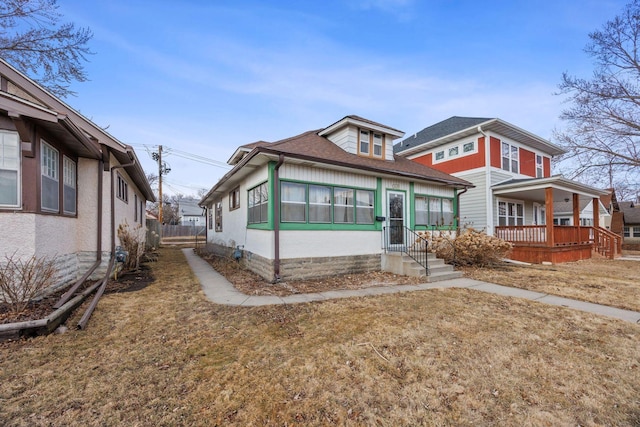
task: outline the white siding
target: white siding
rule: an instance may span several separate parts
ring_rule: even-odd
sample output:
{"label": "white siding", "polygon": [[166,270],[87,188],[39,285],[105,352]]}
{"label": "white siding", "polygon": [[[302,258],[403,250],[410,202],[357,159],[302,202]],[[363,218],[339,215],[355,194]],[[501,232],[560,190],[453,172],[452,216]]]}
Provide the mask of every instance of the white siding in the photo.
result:
{"label": "white siding", "polygon": [[285,162],[279,170],[281,179],[285,179],[298,180],[307,182],[347,186],[354,187],[376,189],[376,178],[371,176],[367,176],[345,172],[336,171],[293,164],[289,164]]}
{"label": "white siding", "polygon": [[328,139],[336,145],[346,151],[350,153],[356,154],[357,147],[356,145],[357,137],[356,132],[353,127],[344,127],[328,136]]}
{"label": "white siding", "polygon": [[467,189],[468,191],[460,195],[460,205],[459,210],[461,227],[467,226],[475,228],[477,230],[485,230],[487,227],[487,205],[485,171],[466,175],[460,174],[456,174],[457,176],[473,183],[476,187]]}
{"label": "white siding", "polygon": [[419,194],[423,194],[435,196],[446,197],[454,197],[454,191],[452,188],[443,186],[418,183],[414,184],[414,193]]}

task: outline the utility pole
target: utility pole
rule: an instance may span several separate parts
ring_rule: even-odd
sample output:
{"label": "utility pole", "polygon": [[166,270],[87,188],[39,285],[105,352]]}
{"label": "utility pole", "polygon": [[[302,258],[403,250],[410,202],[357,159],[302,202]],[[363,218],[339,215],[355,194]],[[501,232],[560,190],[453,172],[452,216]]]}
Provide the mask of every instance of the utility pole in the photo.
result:
{"label": "utility pole", "polygon": [[158,221],[162,226],[163,220],[163,192],[162,188],[163,176],[167,174],[171,171],[171,168],[166,165],[162,160],[163,145],[159,145],[157,153],[152,153],[152,158],[157,161],[158,165],[158,175],[159,187],[158,192],[159,200],[159,204]]}
{"label": "utility pole", "polygon": [[158,151],[158,167],[159,189],[158,191],[159,195],[159,213],[158,218],[160,226],[163,224],[163,203],[162,180],[163,171],[162,162],[162,145],[160,145]]}

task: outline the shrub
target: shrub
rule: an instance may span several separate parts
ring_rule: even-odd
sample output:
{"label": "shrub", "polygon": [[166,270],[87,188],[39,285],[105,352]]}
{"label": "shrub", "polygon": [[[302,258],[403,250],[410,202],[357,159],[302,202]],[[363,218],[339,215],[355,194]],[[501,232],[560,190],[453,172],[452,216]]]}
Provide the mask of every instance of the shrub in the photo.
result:
{"label": "shrub", "polygon": [[128,252],[128,255],[122,269],[129,270],[133,270],[138,268],[139,266],[140,259],[144,253],[145,246],[142,240],[143,233],[141,232],[142,226],[138,225],[131,230],[125,219],[125,222],[119,225],[118,230],[118,237],[123,249]]}
{"label": "shrub", "polygon": [[14,254],[10,256],[5,256],[6,262],[0,265],[0,301],[8,304],[13,312],[17,314],[21,313],[27,306],[30,301],[40,295],[48,288],[53,285],[53,280],[57,273],[53,259],[49,259],[45,257],[38,258],[34,255],[28,259],[24,260],[17,258]]}
{"label": "shrub", "polygon": [[496,237],[487,235],[485,232],[478,231],[472,228],[462,229],[459,235],[454,238],[448,234],[441,234],[436,236],[432,236],[427,233],[421,234],[429,240],[429,252],[434,252],[438,258],[444,259],[447,263],[459,265],[469,265],[484,266],[493,265],[499,262],[508,255],[512,247],[512,244]]}

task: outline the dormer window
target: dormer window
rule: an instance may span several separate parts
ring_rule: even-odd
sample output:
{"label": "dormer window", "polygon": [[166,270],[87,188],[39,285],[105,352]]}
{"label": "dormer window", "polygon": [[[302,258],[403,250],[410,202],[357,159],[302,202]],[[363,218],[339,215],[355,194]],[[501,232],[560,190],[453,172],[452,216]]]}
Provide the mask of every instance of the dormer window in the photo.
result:
{"label": "dormer window", "polygon": [[360,130],[360,141],[359,150],[360,154],[366,155],[370,155],[370,132],[366,130]]}
{"label": "dormer window", "polygon": [[384,138],[383,134],[377,132],[361,129],[360,129],[359,133],[359,137],[358,154],[363,156],[379,158],[383,158],[384,146]]}

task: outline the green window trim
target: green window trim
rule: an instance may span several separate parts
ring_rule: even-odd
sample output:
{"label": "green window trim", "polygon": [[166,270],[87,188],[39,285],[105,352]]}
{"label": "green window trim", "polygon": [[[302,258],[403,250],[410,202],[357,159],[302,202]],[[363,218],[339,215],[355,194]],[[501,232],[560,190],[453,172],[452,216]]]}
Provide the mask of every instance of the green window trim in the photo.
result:
{"label": "green window trim", "polygon": [[[457,228],[457,213],[456,198],[455,193],[452,197],[440,196],[425,194],[413,194],[411,197],[411,209],[413,213],[412,222],[414,229],[425,230],[449,230]],[[418,199],[424,199],[423,209],[420,208],[421,203],[418,203]],[[435,219],[431,217],[433,212],[438,212]],[[445,210],[446,207],[450,207],[450,210]],[[424,215],[427,219],[424,224]]]}
{"label": "green window trim", "polygon": [[[280,230],[379,230],[382,226],[374,219],[380,209],[378,188],[374,189],[340,185],[292,180],[281,180],[280,203]],[[293,204],[301,204],[300,186],[304,186],[304,214]],[[342,193],[341,204],[336,204],[337,193]],[[336,222],[336,214],[344,218],[346,222]],[[291,220],[283,220],[288,211],[292,215]],[[290,212],[285,208],[285,204],[290,204],[289,208],[296,210]],[[316,190],[316,194],[311,194],[312,190]],[[320,192],[325,196],[319,198]],[[328,193],[329,199],[325,199]],[[329,211],[323,210],[329,207]]]}

